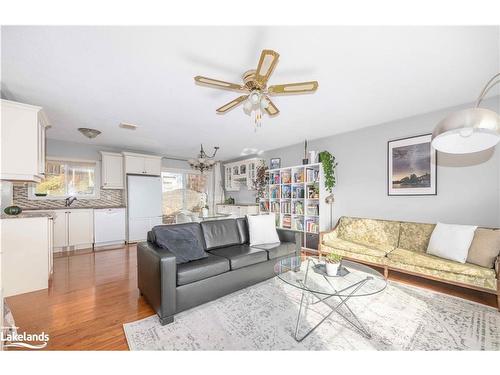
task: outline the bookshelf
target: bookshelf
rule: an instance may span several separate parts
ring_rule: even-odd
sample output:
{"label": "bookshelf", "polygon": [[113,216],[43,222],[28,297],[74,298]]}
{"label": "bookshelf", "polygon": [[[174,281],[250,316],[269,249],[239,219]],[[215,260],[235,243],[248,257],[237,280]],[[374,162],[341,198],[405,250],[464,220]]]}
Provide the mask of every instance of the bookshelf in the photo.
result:
{"label": "bookshelf", "polygon": [[324,189],[322,168],[320,163],[311,164],[268,170],[268,187],[265,197],[260,199],[259,206],[259,213],[263,214],[271,212],[276,214],[276,226],[281,229],[303,232],[303,248],[318,249],[319,232],[327,229],[325,225],[328,211],[324,202],[326,193]]}

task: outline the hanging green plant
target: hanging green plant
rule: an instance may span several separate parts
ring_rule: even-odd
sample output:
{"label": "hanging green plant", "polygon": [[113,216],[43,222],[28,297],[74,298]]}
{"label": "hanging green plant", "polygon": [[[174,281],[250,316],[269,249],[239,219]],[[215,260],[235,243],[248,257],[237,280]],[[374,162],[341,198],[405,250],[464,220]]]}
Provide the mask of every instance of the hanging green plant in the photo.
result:
{"label": "hanging green plant", "polygon": [[331,194],[333,189],[336,184],[335,169],[338,164],[335,160],[335,158],[330,152],[326,151],[319,152],[319,159],[322,164],[324,173],[325,187],[327,191]]}

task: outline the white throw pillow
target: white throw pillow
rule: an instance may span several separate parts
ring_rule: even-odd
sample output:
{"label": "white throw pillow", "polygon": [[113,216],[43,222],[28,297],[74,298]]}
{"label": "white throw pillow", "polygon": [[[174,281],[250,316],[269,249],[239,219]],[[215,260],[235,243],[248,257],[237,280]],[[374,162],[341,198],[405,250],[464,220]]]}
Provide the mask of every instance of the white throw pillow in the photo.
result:
{"label": "white throw pillow", "polygon": [[432,233],[427,250],[427,254],[428,254],[455,261],[462,263],[465,263],[467,258],[469,249],[473,239],[477,226],[463,225],[455,225],[451,224],[437,223]]}
{"label": "white throw pillow", "polygon": [[276,229],[275,224],[275,215],[276,214],[272,213],[267,215],[249,215],[247,216],[249,231],[250,242],[250,246],[280,242]]}

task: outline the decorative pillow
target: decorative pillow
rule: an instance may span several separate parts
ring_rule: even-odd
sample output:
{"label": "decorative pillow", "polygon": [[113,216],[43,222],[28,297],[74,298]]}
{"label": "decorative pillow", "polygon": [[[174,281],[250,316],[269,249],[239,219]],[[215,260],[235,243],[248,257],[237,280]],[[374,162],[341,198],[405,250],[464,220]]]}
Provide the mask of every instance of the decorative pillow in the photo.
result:
{"label": "decorative pillow", "polygon": [[173,253],[176,257],[176,264],[186,263],[190,261],[196,260],[208,257],[202,246],[199,243],[197,239],[193,238],[170,238],[166,236],[162,236],[162,233],[156,235],[156,240],[157,244]]}
{"label": "decorative pillow", "polygon": [[257,215],[247,216],[248,222],[250,242],[250,246],[258,245],[262,244],[275,243],[280,242],[276,229],[275,224],[275,215],[276,214],[272,213],[267,215]]}
{"label": "decorative pillow", "polygon": [[465,264],[467,258],[468,252],[474,236],[477,226],[445,224],[438,222],[432,233],[427,250],[427,254],[436,256]]}
{"label": "decorative pillow", "polygon": [[496,257],[500,254],[500,230],[487,229],[483,228],[477,228],[471,246],[468,253],[467,262],[488,268],[493,268]]}

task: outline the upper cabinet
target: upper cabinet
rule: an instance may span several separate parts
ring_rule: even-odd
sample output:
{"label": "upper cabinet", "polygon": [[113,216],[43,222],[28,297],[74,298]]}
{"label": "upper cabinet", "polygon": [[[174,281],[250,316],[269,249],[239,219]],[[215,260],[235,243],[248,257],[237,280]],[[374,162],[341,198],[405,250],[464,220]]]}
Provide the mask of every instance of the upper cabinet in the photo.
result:
{"label": "upper cabinet", "polygon": [[5,180],[40,182],[44,175],[45,171],[45,132],[48,122],[46,117],[41,107],[19,103],[1,99],[1,168],[0,179]]}
{"label": "upper cabinet", "polygon": [[265,161],[263,159],[254,158],[227,164],[224,165],[225,177],[225,191],[239,191],[243,186],[249,190],[255,190],[254,181],[256,177],[256,173],[258,166],[262,164]]}
{"label": "upper cabinet", "polygon": [[131,174],[148,175],[159,176],[161,173],[161,156],[148,155],[125,152],[123,152],[125,171],[126,174]]}
{"label": "upper cabinet", "polygon": [[102,189],[124,189],[123,159],[123,155],[119,153],[105,152],[101,150],[101,184]]}

